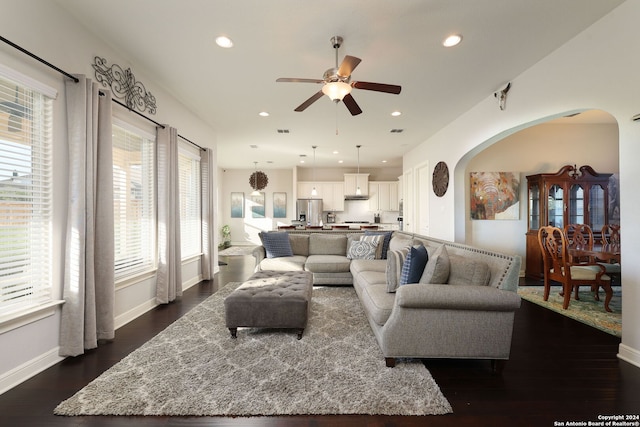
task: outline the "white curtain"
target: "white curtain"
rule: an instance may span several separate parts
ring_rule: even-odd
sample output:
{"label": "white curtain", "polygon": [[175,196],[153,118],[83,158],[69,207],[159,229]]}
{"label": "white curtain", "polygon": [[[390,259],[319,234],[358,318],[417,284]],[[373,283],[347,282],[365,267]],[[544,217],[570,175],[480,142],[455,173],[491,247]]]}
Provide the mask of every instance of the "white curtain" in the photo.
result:
{"label": "white curtain", "polygon": [[69,193],[63,297],[65,302],[62,308],[59,355],[64,356],[75,356],[83,354],[85,350],[97,347],[98,339],[114,339],[114,309],[115,291],[114,268],[114,246],[112,134],[112,103],[110,90],[102,90],[103,96],[100,95],[98,84],[79,74],[77,83],[70,80],[66,82],[67,123],[68,131]]}
{"label": "white curtain", "polygon": [[216,248],[214,215],[215,195],[215,172],[213,154],[213,150],[209,149],[205,149],[201,154],[201,172],[202,210],[202,248],[203,252],[202,263],[202,276],[203,280],[211,280],[215,272],[215,252]]}
{"label": "white curtain", "polygon": [[157,214],[158,222],[158,261],[156,293],[156,299],[158,303],[165,304],[174,300],[182,294],[181,248],[180,231],[179,183],[178,162],[178,141],[177,130],[168,126],[157,129],[157,186],[158,210]]}

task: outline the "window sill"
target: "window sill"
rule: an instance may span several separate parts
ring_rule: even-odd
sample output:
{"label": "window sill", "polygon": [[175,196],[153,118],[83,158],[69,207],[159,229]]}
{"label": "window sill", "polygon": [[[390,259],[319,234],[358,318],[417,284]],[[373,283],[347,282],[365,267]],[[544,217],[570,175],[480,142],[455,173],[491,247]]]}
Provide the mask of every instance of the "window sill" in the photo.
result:
{"label": "window sill", "polygon": [[53,300],[37,306],[21,310],[5,315],[0,316],[0,334],[2,334],[12,330],[40,320],[55,314],[58,306],[64,304],[64,300]]}

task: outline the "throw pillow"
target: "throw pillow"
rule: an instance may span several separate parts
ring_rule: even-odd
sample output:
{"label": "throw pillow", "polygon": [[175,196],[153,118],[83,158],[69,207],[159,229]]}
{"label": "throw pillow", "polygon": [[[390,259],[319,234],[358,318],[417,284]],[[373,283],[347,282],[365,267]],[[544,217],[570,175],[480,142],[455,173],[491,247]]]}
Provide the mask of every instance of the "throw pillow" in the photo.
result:
{"label": "throw pillow", "polygon": [[403,265],[400,281],[400,285],[403,285],[411,283],[418,283],[422,275],[428,260],[428,256],[426,248],[422,245],[417,245],[415,246],[411,246]]}
{"label": "throw pillow", "polygon": [[384,236],[378,235],[364,235],[360,237],[360,241],[367,241],[373,243],[375,243],[377,248],[375,256],[375,259],[382,259],[382,255],[383,245],[382,241]]}
{"label": "throw pillow", "polygon": [[385,271],[386,275],[387,292],[395,292],[400,283],[400,278],[404,262],[408,253],[409,249],[406,248],[398,251],[388,251],[387,256],[387,263]]}
{"label": "throw pillow", "polygon": [[481,260],[477,260],[451,254],[449,257],[451,266],[448,281],[449,284],[454,285],[468,285],[485,286],[490,282],[491,274],[488,264]]}
{"label": "throw pillow", "polygon": [[261,232],[259,234],[265,249],[267,258],[273,258],[293,256],[291,245],[289,239],[289,234],[286,232]]}
{"label": "throw pillow", "polygon": [[378,245],[372,242],[358,240],[352,242],[347,253],[347,259],[366,259],[371,260],[375,259],[376,250]]}
{"label": "throw pillow", "polygon": [[391,231],[377,231],[365,230],[365,235],[379,235],[383,236],[383,239],[381,251],[381,259],[387,259],[387,255],[389,248],[390,242],[393,232]]}
{"label": "throw pillow", "polygon": [[413,239],[409,237],[400,236],[398,235],[394,235],[390,240],[389,246],[389,250],[400,250],[413,244]]}
{"label": "throw pillow", "polygon": [[444,245],[440,245],[429,258],[428,262],[418,283],[433,284],[444,284],[448,283],[450,268],[450,264],[449,255]]}

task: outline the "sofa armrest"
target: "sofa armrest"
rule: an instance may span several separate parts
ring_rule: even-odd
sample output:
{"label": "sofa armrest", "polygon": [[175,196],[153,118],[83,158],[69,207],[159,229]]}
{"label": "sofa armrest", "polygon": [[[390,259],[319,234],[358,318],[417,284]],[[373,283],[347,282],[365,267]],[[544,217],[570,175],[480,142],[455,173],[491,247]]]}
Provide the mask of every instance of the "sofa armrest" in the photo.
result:
{"label": "sofa armrest", "polygon": [[258,246],[253,249],[252,254],[256,260],[256,265],[258,265],[262,260],[266,258],[266,254],[264,246]]}
{"label": "sofa armrest", "polygon": [[514,311],[520,307],[521,300],[519,295],[515,292],[502,290],[487,286],[459,285],[417,284],[407,284],[399,287],[396,292],[395,305],[403,308],[446,309],[492,311]]}

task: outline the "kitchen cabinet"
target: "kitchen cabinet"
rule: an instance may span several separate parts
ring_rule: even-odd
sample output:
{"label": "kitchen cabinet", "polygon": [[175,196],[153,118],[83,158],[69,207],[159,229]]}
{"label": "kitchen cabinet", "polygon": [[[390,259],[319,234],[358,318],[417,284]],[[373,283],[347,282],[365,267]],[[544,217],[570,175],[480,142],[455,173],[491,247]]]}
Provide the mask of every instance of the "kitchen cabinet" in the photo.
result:
{"label": "kitchen cabinet", "polygon": [[589,165],[581,166],[578,170],[575,166],[567,165],[555,173],[546,173],[527,176],[528,208],[526,243],[526,256],[525,275],[530,278],[537,279],[543,279],[543,261],[537,235],[541,226],[550,225],[563,229],[566,224],[586,224],[590,226],[594,233],[595,240],[599,242],[602,226],[608,223],[608,184],[611,173],[597,173]]}
{"label": "kitchen cabinet", "polygon": [[398,182],[394,181],[385,182],[381,181],[371,181],[369,184],[369,211],[398,211]]}
{"label": "kitchen cabinet", "polygon": [[321,198],[323,201],[323,211],[344,211],[344,183],[339,181],[333,182],[313,182],[301,181],[297,183],[297,198],[310,198],[313,187],[316,187],[317,195],[313,198]]}
{"label": "kitchen cabinet", "polygon": [[356,195],[357,188],[360,188],[362,196],[367,196],[369,189],[369,173],[364,174],[352,173],[354,174],[348,173],[350,174],[344,174],[344,196],[352,196]]}

